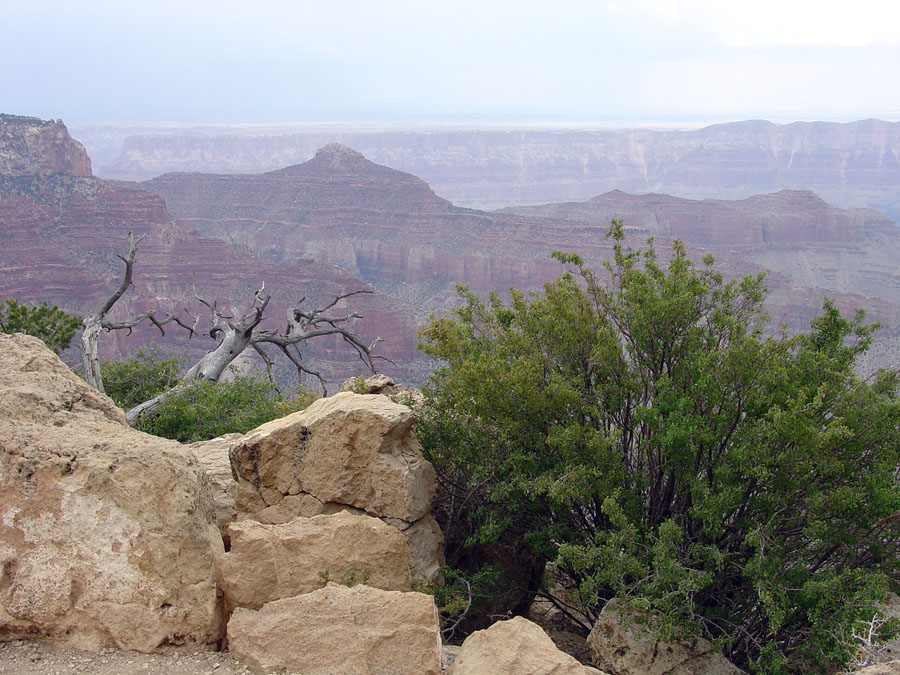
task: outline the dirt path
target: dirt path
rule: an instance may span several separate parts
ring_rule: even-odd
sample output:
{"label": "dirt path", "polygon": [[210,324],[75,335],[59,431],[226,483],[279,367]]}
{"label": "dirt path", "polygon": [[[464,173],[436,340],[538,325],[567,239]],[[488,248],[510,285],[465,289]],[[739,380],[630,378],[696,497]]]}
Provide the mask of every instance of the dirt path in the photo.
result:
{"label": "dirt path", "polygon": [[0,675],[67,675],[79,673],[88,673],[92,675],[244,675],[253,672],[246,666],[236,662],[227,653],[207,652],[174,651],[164,654],[146,654],[109,649],[98,653],[92,653],[63,648],[47,642],[24,640],[0,643]]}

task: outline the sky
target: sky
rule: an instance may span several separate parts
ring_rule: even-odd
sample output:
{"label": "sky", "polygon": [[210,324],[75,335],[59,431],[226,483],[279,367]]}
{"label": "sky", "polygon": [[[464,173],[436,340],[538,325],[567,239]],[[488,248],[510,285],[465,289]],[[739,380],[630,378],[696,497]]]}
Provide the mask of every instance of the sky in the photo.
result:
{"label": "sky", "polygon": [[779,121],[807,120],[900,119],[900,3],[895,0],[751,0],[548,0],[544,1],[394,0],[140,0],[0,0],[0,112],[63,119],[67,122],[258,122],[553,122],[604,123],[703,122],[761,118]]}

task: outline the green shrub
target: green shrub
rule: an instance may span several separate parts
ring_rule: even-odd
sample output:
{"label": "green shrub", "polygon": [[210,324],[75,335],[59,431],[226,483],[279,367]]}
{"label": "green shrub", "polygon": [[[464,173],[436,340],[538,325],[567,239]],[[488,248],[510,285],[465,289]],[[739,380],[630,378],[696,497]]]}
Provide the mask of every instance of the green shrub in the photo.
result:
{"label": "green shrub", "polygon": [[187,363],[187,354],[164,356],[156,343],[137,349],[129,358],[121,361],[102,361],[100,370],[106,394],[120,407],[127,410],[175,386],[179,381],[179,373]]}
{"label": "green shrub", "polygon": [[228,433],[243,433],[261,424],[304,408],[316,397],[305,391],[293,397],[286,397],[280,394],[268,380],[255,376],[237,376],[228,381],[212,382],[205,380],[195,380],[184,383],[164,397],[152,416],[142,417],[136,425],[140,430],[186,443],[209,439]]}
{"label": "green shrub", "polygon": [[81,327],[81,317],[69,314],[59,309],[56,305],[50,306],[46,301],[37,306],[26,305],[14,299],[6,299],[0,306],[0,333],[25,333],[39,338],[51,349],[58,354],[68,348],[76,330]]}
{"label": "green shrub", "polygon": [[438,471],[450,558],[465,562],[466,556],[452,549],[488,545],[510,527],[523,528],[531,551],[553,565],[590,619],[614,596],[661,611],[666,634],[689,632],[717,641],[734,662],[758,672],[785,672],[799,662],[807,669],[832,668],[852,657],[849,637],[860,620],[871,620],[877,600],[900,580],[900,492],[895,474],[900,461],[900,404],[897,373],[880,373],[863,382],[854,375],[854,360],[867,349],[874,326],[862,326],[863,314],[846,320],[829,300],[807,335],[764,337],[762,276],[724,283],[708,256],[698,268],[677,241],[666,269],[658,263],[651,241],[642,253],[623,248],[621,223],[612,223],[615,253],[605,270],[606,284],[575,255],[554,254],[575,269],[530,296],[513,289],[508,304],[493,293],[486,303],[462,287],[463,304],[452,316],[435,319],[421,331],[422,349],[442,362],[427,385],[418,428],[426,453]]}

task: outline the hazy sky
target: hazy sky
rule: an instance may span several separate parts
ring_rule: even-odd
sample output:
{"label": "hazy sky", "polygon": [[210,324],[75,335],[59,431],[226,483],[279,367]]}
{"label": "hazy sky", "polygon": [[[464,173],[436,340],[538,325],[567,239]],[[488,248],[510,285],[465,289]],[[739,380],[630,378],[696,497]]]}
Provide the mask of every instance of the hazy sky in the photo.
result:
{"label": "hazy sky", "polygon": [[754,0],[506,1],[298,0],[140,0],[0,0],[0,111],[77,121],[468,121],[509,119],[527,121],[712,121],[743,118],[848,120],[869,117],[900,120],[900,3],[895,0]]}

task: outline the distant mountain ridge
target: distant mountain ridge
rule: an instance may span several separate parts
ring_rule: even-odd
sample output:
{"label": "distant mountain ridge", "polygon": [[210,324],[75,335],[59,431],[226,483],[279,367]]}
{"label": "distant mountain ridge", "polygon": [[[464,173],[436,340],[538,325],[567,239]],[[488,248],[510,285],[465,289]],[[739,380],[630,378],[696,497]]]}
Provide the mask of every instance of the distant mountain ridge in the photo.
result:
{"label": "distant mountain ridge", "polygon": [[[582,200],[616,189],[632,193],[659,192],[692,199],[738,199],[788,188],[811,189],[829,203],[842,207],[875,207],[896,220],[900,219],[900,122],[865,120],[845,123],[803,122],[783,124],[754,120],[713,125],[694,130],[616,129],[458,129],[448,128],[389,130],[348,128],[318,129],[293,132],[230,131],[226,128],[128,136],[118,157],[98,171],[105,177],[139,180],[174,171],[229,173],[263,172],[308,160],[323,145],[336,141],[353,147],[373,161],[419,176],[453,204],[481,208]],[[109,136],[85,127],[79,131],[96,140],[97,147],[108,147]]]}

